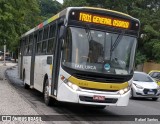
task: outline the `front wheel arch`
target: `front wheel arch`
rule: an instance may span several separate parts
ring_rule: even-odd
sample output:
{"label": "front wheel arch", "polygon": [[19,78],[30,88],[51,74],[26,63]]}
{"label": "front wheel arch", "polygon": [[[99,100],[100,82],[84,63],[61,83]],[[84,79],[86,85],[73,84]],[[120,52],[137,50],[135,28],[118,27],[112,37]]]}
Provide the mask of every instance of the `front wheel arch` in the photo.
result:
{"label": "front wheel arch", "polygon": [[134,92],[132,88],[131,89],[130,94],[130,98],[133,99],[134,99],[134,93],[132,92]]}
{"label": "front wheel arch", "polygon": [[[48,80],[48,76],[49,75],[45,74],[43,82],[43,94],[44,92],[44,91],[46,80]],[[48,83],[49,83],[49,82],[48,81]]]}
{"label": "front wheel arch", "polygon": [[[51,105],[55,106],[58,106],[59,104],[59,102],[55,99],[49,96],[49,81],[49,80],[47,73],[44,77],[43,91],[44,101],[47,106],[53,106]],[[48,93],[46,94],[45,94],[46,92],[46,88],[48,87],[48,92],[47,90]],[[46,97],[47,99],[44,98]],[[46,95],[48,96],[44,96]]]}
{"label": "front wheel arch", "polygon": [[51,106],[52,104],[52,99],[49,95],[49,82],[48,77],[46,74],[44,78],[43,91],[44,101],[47,106]]}

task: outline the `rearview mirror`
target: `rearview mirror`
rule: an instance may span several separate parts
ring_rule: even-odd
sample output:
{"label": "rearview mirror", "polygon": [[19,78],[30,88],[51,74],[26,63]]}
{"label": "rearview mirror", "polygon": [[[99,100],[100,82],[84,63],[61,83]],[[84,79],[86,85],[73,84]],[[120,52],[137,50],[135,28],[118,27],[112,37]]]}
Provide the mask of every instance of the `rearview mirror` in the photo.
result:
{"label": "rearview mirror", "polygon": [[61,49],[64,50],[65,48],[64,38],[63,40],[62,38],[61,45]]}
{"label": "rearview mirror", "polygon": [[60,28],[59,37],[61,39],[65,37],[66,28],[63,24]]}

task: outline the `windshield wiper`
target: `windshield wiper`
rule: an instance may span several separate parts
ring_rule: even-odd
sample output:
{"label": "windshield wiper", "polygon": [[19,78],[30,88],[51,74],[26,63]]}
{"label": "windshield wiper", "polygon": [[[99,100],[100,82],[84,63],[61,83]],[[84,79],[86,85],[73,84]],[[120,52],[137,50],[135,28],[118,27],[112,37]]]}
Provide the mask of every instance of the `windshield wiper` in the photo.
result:
{"label": "windshield wiper", "polygon": [[85,28],[87,35],[87,37],[89,42],[92,41],[93,38],[92,37],[90,30],[89,25],[86,24],[85,27],[86,25],[86,30]]}
{"label": "windshield wiper", "polygon": [[[112,52],[113,52],[120,42],[125,32],[123,31],[122,30],[121,34],[118,35],[113,45],[113,40],[111,35],[111,43],[110,56],[110,62],[112,57]],[[113,58],[116,60],[116,64],[118,62],[120,64],[117,60],[119,59],[117,58]]]}
{"label": "windshield wiper", "polygon": [[116,47],[117,47],[121,40],[124,34],[124,30],[122,33],[118,35],[116,40],[115,41],[113,45],[112,44],[112,36],[111,39],[111,50],[109,51],[113,52]]}

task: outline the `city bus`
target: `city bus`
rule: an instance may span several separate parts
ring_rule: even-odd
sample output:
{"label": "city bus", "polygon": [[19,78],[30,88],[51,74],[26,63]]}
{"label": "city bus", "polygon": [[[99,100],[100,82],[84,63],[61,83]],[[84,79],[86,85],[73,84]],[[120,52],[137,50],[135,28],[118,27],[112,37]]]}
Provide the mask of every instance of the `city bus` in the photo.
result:
{"label": "city bus", "polygon": [[130,95],[130,86],[129,80],[132,79],[134,68],[134,61],[140,24],[139,20],[127,14],[111,10],[99,8],[87,7],[68,7],[62,11],[22,35],[20,40],[19,65],[19,77],[23,80],[25,88],[33,88],[43,93],[46,105],[54,104],[58,101],[63,102],[75,103],[103,108],[106,106],[127,106]]}

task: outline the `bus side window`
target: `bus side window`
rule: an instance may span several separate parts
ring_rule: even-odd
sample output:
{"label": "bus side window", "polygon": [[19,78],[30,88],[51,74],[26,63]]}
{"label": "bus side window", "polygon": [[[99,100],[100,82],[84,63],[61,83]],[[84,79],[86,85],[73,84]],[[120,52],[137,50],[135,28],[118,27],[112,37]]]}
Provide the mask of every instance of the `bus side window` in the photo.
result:
{"label": "bus side window", "polygon": [[46,40],[42,42],[42,53],[46,53],[46,48],[47,40]]}
{"label": "bus side window", "polygon": [[23,55],[27,54],[26,53],[26,47],[25,46],[26,38],[24,38],[23,43]]}
{"label": "bus side window", "polygon": [[39,54],[43,51],[41,50],[42,48],[42,44],[41,46],[42,42],[42,34],[43,30],[40,30],[38,34],[38,39],[36,45],[36,53]]}
{"label": "bus side window", "polygon": [[37,49],[36,53],[39,53],[37,54],[41,53],[41,42],[38,42],[37,45]]}
{"label": "bus side window", "polygon": [[48,38],[48,33],[49,27],[46,27],[44,30],[43,36],[43,40],[49,39]]}
{"label": "bus side window", "polygon": [[49,41],[48,39],[48,44],[47,53],[52,53],[53,51],[53,49],[54,39],[50,39]]}
{"label": "bus side window", "polygon": [[25,55],[28,55],[28,35],[25,39]]}
{"label": "bus side window", "polygon": [[40,30],[39,33],[38,38],[38,42],[42,41],[42,31],[44,30]]}
{"label": "bus side window", "polygon": [[25,38],[23,38],[21,45],[21,49],[20,47],[21,51],[21,54],[24,55],[25,55]]}
{"label": "bus side window", "polygon": [[55,45],[55,41],[56,37],[55,39],[56,28],[56,24],[55,23],[50,26],[49,37],[47,51],[47,53],[52,53],[50,54],[54,53]]}
{"label": "bus side window", "polygon": [[55,37],[56,25],[57,24],[52,24],[50,27],[49,38],[51,38]]}
{"label": "bus side window", "polygon": [[42,47],[42,53],[44,53],[45,55],[46,51],[46,50],[48,38],[49,27],[45,27],[43,32],[43,36]]}
{"label": "bus side window", "polygon": [[28,54],[31,55],[32,51],[33,44],[32,46],[33,42],[33,35],[30,35],[29,40],[28,50]]}

